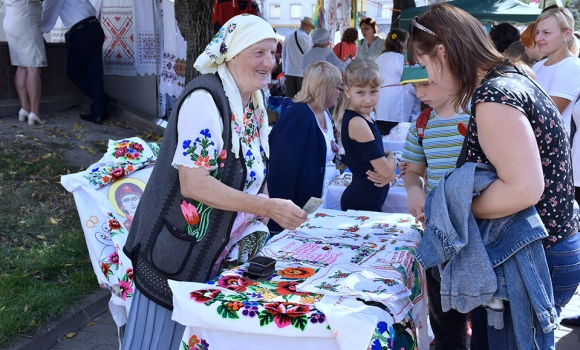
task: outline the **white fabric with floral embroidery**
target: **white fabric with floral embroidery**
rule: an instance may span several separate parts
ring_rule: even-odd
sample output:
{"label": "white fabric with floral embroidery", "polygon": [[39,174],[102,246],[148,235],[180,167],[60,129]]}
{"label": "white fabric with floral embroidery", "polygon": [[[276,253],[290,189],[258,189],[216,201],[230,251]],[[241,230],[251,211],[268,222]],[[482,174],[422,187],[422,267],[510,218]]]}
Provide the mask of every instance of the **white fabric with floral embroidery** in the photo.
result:
{"label": "white fabric with floral embroidery", "polygon": [[61,183],[64,188],[73,194],[84,233],[92,265],[100,287],[111,290],[109,306],[113,319],[119,327],[123,326],[126,322],[135,288],[134,284],[132,263],[122,250],[126,240],[136,209],[151,173],[160,147],[153,143],[149,144],[137,137],[116,141],[110,140],[107,152],[98,162],[81,172],[62,176]]}
{"label": "white fabric with floral embroidery", "polygon": [[[211,95],[206,90],[197,90],[185,99],[179,112],[178,131],[178,144],[172,164],[176,168],[181,165],[191,168],[204,168],[211,172],[217,168],[218,157],[224,157],[227,153],[224,149],[224,143],[222,137],[223,126],[220,115]],[[266,173],[265,156],[258,135],[258,117],[254,111],[246,108],[243,119],[244,125],[239,127],[241,146],[247,171],[246,184],[243,192],[253,194],[258,193],[265,178]]]}
{"label": "white fabric with floral embroidery", "polygon": [[[410,215],[363,212],[344,212],[329,210],[319,210],[309,216],[308,220],[294,232],[284,231],[269,241],[260,255],[275,257],[277,274],[270,281],[288,282],[288,275],[280,272],[289,269],[311,270],[314,275],[294,285],[295,291],[289,295],[270,295],[264,287],[268,282],[261,282],[255,290],[249,286],[250,280],[243,281],[238,268],[223,272],[218,282],[213,281],[203,284],[169,281],[175,297],[173,319],[186,326],[182,344],[195,347],[206,343],[212,346],[220,344],[229,349],[244,349],[250,344],[255,348],[266,348],[283,336],[286,347],[352,350],[361,350],[377,346],[379,337],[386,341],[385,334],[408,329],[406,325],[412,325],[419,350],[429,349],[428,325],[423,271],[413,257],[422,234]],[[317,329],[310,318],[304,330],[298,331],[299,317],[313,305],[324,314],[331,329]],[[260,300],[273,297],[267,303],[281,303],[271,317],[279,321],[284,319],[286,323],[274,326],[274,322],[268,323],[269,311],[265,308],[253,317],[246,311],[251,309],[253,300]],[[229,305],[208,297],[210,292],[215,294],[218,289],[224,292],[221,280],[233,278],[228,288],[238,288],[238,299],[232,298]],[[308,302],[295,301],[302,288],[315,293],[306,296],[325,296]],[[357,297],[372,301],[383,301],[392,316],[382,308],[361,303]],[[236,340],[227,346],[221,342],[224,334],[231,334],[234,329],[236,333]],[[349,233],[357,234],[346,238],[339,237]],[[331,292],[323,282],[337,290]],[[208,300],[200,299],[201,293]]]}

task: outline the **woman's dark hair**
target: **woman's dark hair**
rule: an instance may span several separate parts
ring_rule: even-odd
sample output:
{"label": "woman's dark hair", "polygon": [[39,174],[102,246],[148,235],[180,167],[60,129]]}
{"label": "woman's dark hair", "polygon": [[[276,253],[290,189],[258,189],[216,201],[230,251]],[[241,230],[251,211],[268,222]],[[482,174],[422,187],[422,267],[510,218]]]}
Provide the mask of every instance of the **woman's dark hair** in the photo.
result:
{"label": "woman's dark hair", "polygon": [[402,43],[407,41],[408,37],[408,32],[402,29],[398,28],[393,28],[388,34],[386,38],[384,47],[382,53],[389,52],[396,52],[402,54],[404,53],[404,47]]}
{"label": "woman's dark hair", "polygon": [[509,46],[508,47],[505,52],[505,56],[509,58],[514,62],[521,61],[526,64],[526,65],[531,66],[532,62],[531,61],[525,52],[525,48],[524,44],[520,41],[515,41]]}
{"label": "woman's dark hair", "polygon": [[359,27],[360,27],[364,24],[371,26],[374,30],[375,35],[378,31],[378,26],[375,20],[369,17],[367,17],[362,19],[361,19],[359,23]]}
{"label": "woman's dark hair", "polygon": [[505,22],[500,23],[500,24],[493,26],[490,32],[490,36],[493,42],[497,49],[500,53],[504,53],[511,44],[515,42],[520,40],[520,33],[518,29],[512,25]]}
{"label": "woman's dark hair", "polygon": [[[411,23],[407,57],[413,65],[416,57],[426,55],[442,66],[447,66],[452,78],[455,90],[453,101],[454,107],[459,110],[466,110],[479,79],[479,74],[486,72],[492,67],[505,61],[504,57],[498,52],[487,33],[479,21],[465,11],[449,4],[434,4],[423,14],[415,18]],[[438,47],[441,43],[445,49],[445,55],[442,60],[437,54]],[[412,24],[414,20],[423,30]]]}
{"label": "woman's dark hair", "polygon": [[344,31],[342,36],[341,41],[344,42],[351,44],[356,44],[356,40],[358,39],[358,32],[355,28],[349,27],[351,28],[348,28]]}

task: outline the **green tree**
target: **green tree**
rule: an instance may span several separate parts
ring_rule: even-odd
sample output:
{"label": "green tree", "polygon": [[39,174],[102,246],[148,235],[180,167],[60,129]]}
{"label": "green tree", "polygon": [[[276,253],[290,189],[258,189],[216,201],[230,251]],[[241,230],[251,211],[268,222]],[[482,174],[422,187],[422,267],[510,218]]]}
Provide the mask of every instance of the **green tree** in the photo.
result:
{"label": "green tree", "polygon": [[576,31],[580,31],[580,0],[573,0],[569,1],[567,6],[570,11],[571,11],[575,21],[575,29]]}
{"label": "green tree", "polygon": [[203,51],[214,35],[214,31],[211,22],[211,16],[214,0],[175,0],[175,16],[178,27],[187,44],[186,70],[185,79],[186,84],[200,74],[193,68],[193,64],[197,58]]}

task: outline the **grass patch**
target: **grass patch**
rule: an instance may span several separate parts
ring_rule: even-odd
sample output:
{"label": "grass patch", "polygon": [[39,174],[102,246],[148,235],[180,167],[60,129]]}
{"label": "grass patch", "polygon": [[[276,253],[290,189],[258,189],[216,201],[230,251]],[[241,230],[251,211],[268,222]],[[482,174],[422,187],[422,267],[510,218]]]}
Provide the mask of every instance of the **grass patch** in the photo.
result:
{"label": "grass patch", "polygon": [[0,348],[25,335],[33,334],[41,325],[45,325],[99,287],[93,271],[73,196],[60,185],[60,175],[70,173],[72,168],[59,152],[70,149],[71,145],[52,142],[49,147],[38,142],[15,141],[0,144],[0,197],[3,203],[0,207]]}

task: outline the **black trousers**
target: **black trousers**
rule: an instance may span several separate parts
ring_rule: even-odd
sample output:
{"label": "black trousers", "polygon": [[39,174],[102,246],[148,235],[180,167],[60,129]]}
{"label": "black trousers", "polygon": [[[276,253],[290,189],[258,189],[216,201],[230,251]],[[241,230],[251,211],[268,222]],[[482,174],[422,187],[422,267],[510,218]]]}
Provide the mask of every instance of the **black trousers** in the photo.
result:
{"label": "black trousers", "polygon": [[426,276],[429,310],[429,318],[435,339],[435,349],[440,350],[467,350],[467,340],[466,331],[467,315],[459,312],[455,310],[451,310],[447,312],[442,311],[440,288],[441,288],[440,279],[433,276],[433,270],[438,277],[438,269],[430,268],[425,271]]}
{"label": "black trousers", "polygon": [[104,115],[106,99],[109,100],[104,91],[102,49],[104,41],[104,33],[99,21],[95,21],[79,29],[67,32],[65,35],[67,46],[67,77],[87,96],[92,100],[90,111],[93,115],[102,117]]}
{"label": "black trousers", "polygon": [[301,90],[303,79],[303,77],[291,76],[287,75],[286,78],[286,96],[289,97],[294,98],[297,93]]}

